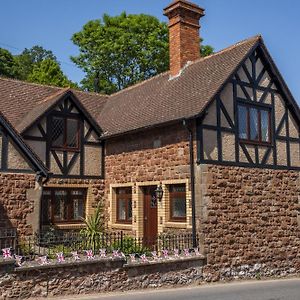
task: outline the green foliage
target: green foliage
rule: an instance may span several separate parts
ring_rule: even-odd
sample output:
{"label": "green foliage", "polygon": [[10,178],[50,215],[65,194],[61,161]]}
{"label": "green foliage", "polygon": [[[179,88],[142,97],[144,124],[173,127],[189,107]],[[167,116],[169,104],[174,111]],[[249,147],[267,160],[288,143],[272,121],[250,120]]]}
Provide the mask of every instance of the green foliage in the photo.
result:
{"label": "green foliage", "polygon": [[122,241],[118,241],[112,244],[111,248],[115,250],[119,250],[123,252],[125,255],[134,254],[148,254],[152,251],[149,248],[138,243],[136,241],[133,237],[125,236]]}
{"label": "green foliage", "polygon": [[19,79],[23,80],[27,80],[30,75],[32,72],[35,66],[41,63],[45,60],[51,60],[57,62],[57,60],[55,56],[52,51],[44,49],[43,47],[36,45],[29,49],[25,48],[23,52],[19,55],[15,56],[16,62],[18,66]]}
{"label": "green foliage", "polygon": [[103,207],[99,202],[93,215],[89,216],[84,219],[84,222],[86,226],[86,228],[82,229],[81,232],[86,242],[86,249],[90,248],[94,250],[102,248],[101,247],[101,235],[104,229],[103,214]]}
{"label": "green foliage", "polygon": [[113,17],[105,14],[102,19],[88,22],[81,31],[73,35],[72,40],[79,48],[80,54],[70,58],[86,73],[86,77],[82,82],[83,88],[92,91],[100,91],[108,94],[125,88],[139,81],[147,79],[166,70],[168,66],[168,29],[166,24],[161,22],[156,18],[152,16],[142,14],[138,15],[127,15],[124,11],[121,15]]}
{"label": "green foliage", "polygon": [[62,87],[67,87],[72,86],[72,84],[63,73],[60,67],[59,63],[52,59],[48,58],[37,64],[34,64],[32,71],[29,75],[27,79],[31,82],[35,82],[37,83],[50,85]]}
{"label": "green foliage", "polygon": [[25,50],[19,55],[13,56],[8,50],[0,48],[0,76],[32,82],[43,84],[52,85],[62,87],[70,87],[78,89],[78,85],[72,82],[64,75],[58,62],[52,51],[43,49],[43,47],[35,45],[30,49],[25,48]]}
{"label": "green foliage", "polygon": [[[143,14],[135,15],[127,15],[124,11],[121,15],[113,17],[105,14],[101,20],[97,20],[91,21],[84,25],[82,30],[73,35],[72,40],[79,48],[80,55],[71,57],[74,63],[87,74],[81,83],[84,90],[93,91],[110,94],[163,72],[169,70],[169,45],[168,28],[165,23],[152,16]],[[201,46],[201,52],[202,56],[210,55],[213,51],[212,46]]]}
{"label": "green foliage", "polygon": [[47,251],[47,257],[50,259],[56,259],[57,257],[57,253],[63,253],[65,257],[69,257],[72,256],[71,253],[74,249],[70,246],[62,245],[64,244],[60,244],[48,248]]}
{"label": "green foliage", "polygon": [[17,77],[17,64],[14,57],[8,50],[1,48],[0,49],[0,76],[13,78]]}

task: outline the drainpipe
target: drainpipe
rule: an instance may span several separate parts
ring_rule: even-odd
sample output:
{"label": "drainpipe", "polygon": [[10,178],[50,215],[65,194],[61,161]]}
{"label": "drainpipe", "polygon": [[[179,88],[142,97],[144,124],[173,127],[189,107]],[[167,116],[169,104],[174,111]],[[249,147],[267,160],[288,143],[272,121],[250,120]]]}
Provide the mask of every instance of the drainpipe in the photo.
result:
{"label": "drainpipe", "polygon": [[194,248],[198,247],[198,244],[196,234],[196,214],[195,195],[195,184],[194,165],[194,160],[193,141],[193,133],[192,129],[188,126],[187,122],[188,121],[184,119],[183,121],[183,125],[187,130],[189,134],[189,144],[190,164],[190,172],[191,188],[191,192],[192,212],[192,232],[193,246]]}

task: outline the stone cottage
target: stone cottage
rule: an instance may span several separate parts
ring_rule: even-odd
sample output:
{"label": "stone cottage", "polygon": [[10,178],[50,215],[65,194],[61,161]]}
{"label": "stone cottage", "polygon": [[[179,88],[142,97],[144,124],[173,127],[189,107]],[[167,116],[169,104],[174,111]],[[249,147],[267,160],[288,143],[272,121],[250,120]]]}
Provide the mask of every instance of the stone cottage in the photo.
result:
{"label": "stone cottage", "polygon": [[[122,230],[139,237],[154,238],[165,232],[193,231],[199,234],[201,251],[206,255],[208,264],[215,268],[236,265],[263,263],[282,268],[289,266],[300,268],[299,170],[300,164],[299,108],[270,55],[261,36],[250,38],[205,58],[200,58],[199,19],[204,16],[203,8],[184,0],[175,0],[163,12],[169,19],[170,41],[170,71],[109,96],[33,84],[0,78],[0,108],[3,114],[1,163],[0,226],[16,226],[22,235],[45,228],[51,224],[62,230],[75,230],[83,227],[82,218],[91,214],[99,201],[105,205],[107,227],[111,230]],[[156,197],[157,186],[163,191],[161,200]],[[12,147],[5,139],[6,135],[12,142]]]}

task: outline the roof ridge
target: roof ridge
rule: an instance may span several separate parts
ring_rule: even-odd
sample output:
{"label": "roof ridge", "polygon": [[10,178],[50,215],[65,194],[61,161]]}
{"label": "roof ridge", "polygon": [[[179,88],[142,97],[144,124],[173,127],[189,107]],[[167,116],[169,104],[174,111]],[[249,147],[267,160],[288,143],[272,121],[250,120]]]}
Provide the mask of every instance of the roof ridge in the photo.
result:
{"label": "roof ridge", "polygon": [[65,89],[64,87],[60,87],[51,85],[47,85],[43,84],[30,82],[23,80],[17,79],[6,77],[4,77],[0,75],[0,80],[7,81],[8,81],[30,85],[42,87],[47,87],[55,89],[59,89],[60,90]]}
{"label": "roof ridge", "polygon": [[66,93],[70,90],[71,92],[71,89],[69,88],[64,88],[62,89],[57,91],[53,94],[50,95],[38,102],[37,103],[38,105],[50,100],[58,96],[62,95]]}
{"label": "roof ridge", "polygon": [[114,97],[113,96],[121,94],[121,93],[135,88],[149,82],[150,81],[162,76],[163,76],[169,73],[169,69],[168,71],[163,72],[156,75],[152,77],[145,80],[139,82],[135,84],[121,90],[117,92],[110,95],[110,97]]}
{"label": "roof ridge", "polygon": [[94,92],[79,90],[72,88],[68,88],[73,92],[77,92],[79,93],[92,95],[105,97],[108,98],[112,95],[105,94]]}
{"label": "roof ridge", "polygon": [[196,60],[189,63],[189,66],[203,61],[211,58],[224,53],[233,49],[238,46],[242,45],[249,42],[262,39],[262,35],[261,34],[257,34],[257,35],[251,37],[240,41],[233,44],[212,54],[204,57],[201,57]]}

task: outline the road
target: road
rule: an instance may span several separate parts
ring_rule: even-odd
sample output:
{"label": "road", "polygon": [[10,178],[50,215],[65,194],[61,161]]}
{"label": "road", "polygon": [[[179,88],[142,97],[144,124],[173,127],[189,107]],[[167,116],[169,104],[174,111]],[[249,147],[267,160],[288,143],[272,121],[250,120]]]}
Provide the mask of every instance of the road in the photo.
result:
{"label": "road", "polygon": [[115,293],[100,295],[80,296],[61,298],[58,299],[63,300],[114,300],[118,299],[127,300],[205,300],[300,300],[300,278],[295,278],[293,279],[263,281],[256,281],[240,282],[221,284],[215,284],[184,288],[157,290],[146,290],[137,292]]}

